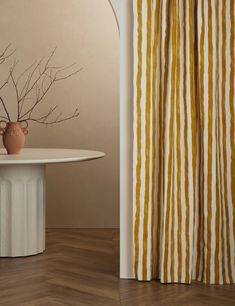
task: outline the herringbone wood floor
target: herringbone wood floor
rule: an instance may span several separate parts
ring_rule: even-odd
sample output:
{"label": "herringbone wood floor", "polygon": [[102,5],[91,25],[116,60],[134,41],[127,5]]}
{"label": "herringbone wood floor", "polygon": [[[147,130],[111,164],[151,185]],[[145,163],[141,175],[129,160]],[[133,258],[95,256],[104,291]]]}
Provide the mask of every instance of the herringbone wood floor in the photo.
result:
{"label": "herringbone wood floor", "polygon": [[161,305],[172,306],[177,305],[182,306],[211,305],[226,306],[235,305],[235,285],[221,286],[207,286],[195,283],[190,286],[184,285],[161,285],[158,281],[146,282],[139,282],[132,280],[118,280],[118,251],[119,239],[117,230],[99,229],[49,229],[47,233],[47,250],[43,254],[26,258],[0,259],[0,305],[8,306],[48,306],[53,305],[57,306],[68,305],[139,305]]}

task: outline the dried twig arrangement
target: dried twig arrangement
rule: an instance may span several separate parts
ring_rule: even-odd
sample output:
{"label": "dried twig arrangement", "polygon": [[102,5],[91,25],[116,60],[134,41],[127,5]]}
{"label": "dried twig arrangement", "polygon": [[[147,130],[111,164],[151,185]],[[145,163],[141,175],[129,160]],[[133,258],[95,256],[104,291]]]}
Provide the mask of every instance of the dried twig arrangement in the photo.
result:
{"label": "dried twig arrangement", "polygon": [[[66,121],[79,116],[78,108],[76,108],[72,114],[64,117],[61,112],[55,116],[58,105],[56,105],[48,110],[46,114],[40,117],[34,117],[35,110],[43,100],[46,95],[54,84],[58,82],[69,78],[80,72],[82,69],[75,70],[68,72],[76,65],[74,64],[67,66],[55,66],[51,64],[56,48],[55,48],[48,57],[42,57],[40,60],[36,61],[28,67],[20,74],[16,78],[15,73],[15,69],[19,61],[15,61],[9,70],[9,74],[6,79],[0,87],[0,91],[2,89],[11,82],[15,91],[17,103],[17,122],[28,121],[33,121],[42,124],[50,125]],[[1,118],[11,122],[11,118],[5,102],[0,94],[0,99],[6,115],[0,116]],[[16,51],[8,53],[9,45],[0,56],[0,65]],[[26,106],[27,105],[26,101],[30,101],[30,105]]]}

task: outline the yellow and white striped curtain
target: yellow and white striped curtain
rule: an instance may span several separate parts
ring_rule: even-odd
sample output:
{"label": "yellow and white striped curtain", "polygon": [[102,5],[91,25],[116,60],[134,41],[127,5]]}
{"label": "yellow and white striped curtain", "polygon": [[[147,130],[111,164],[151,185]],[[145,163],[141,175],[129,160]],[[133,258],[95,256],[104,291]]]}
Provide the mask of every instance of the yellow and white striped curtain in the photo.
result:
{"label": "yellow and white striped curtain", "polygon": [[160,279],[161,283],[190,283],[195,279],[210,284],[235,283],[235,110],[234,87],[234,14],[235,0],[133,0],[134,18],[134,172],[133,176],[134,218],[134,266],[136,278],[140,280]]}

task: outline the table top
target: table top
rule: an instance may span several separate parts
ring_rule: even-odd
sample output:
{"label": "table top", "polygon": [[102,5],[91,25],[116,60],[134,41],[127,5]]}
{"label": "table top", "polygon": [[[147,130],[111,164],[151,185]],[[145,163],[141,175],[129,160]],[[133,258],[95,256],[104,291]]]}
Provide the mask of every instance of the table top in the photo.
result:
{"label": "table top", "polygon": [[54,149],[32,148],[23,148],[20,154],[16,155],[8,155],[4,149],[0,149],[0,165],[21,164],[51,164],[60,163],[77,162],[96,159],[104,157],[106,155],[102,152],[89,150],[67,149]]}

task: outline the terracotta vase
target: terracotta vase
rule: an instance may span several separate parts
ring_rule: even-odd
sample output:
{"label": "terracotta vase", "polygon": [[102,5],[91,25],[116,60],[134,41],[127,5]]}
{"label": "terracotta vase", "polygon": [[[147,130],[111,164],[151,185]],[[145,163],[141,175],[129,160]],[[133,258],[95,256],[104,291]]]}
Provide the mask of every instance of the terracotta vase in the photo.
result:
{"label": "terracotta vase", "polygon": [[26,121],[20,122],[10,122],[0,121],[0,133],[3,137],[3,144],[6,149],[8,154],[19,154],[25,143],[25,137],[28,133],[27,126],[28,128],[28,124]]}

